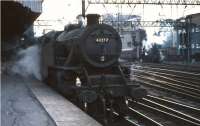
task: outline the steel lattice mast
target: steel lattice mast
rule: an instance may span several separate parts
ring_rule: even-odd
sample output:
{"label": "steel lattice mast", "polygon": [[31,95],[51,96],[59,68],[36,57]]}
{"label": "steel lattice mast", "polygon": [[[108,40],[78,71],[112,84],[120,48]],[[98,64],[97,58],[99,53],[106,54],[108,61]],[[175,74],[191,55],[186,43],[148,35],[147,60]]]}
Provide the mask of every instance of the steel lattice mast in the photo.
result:
{"label": "steel lattice mast", "polygon": [[161,5],[200,5],[200,0],[88,0],[88,3],[91,4],[146,4]]}
{"label": "steel lattice mast", "polygon": [[149,27],[174,27],[179,28],[184,27],[186,23],[185,22],[175,21],[101,21],[104,23],[110,24],[114,23],[127,24],[128,24],[132,26],[136,26]]}

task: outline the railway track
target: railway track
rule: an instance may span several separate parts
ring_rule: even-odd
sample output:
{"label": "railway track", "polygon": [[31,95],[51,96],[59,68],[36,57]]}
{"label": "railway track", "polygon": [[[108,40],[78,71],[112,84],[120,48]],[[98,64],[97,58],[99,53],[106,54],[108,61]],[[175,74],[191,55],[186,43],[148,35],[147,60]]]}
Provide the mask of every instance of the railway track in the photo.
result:
{"label": "railway track", "polygon": [[197,108],[179,103],[173,101],[165,98],[161,98],[156,96],[148,95],[148,96],[138,101],[135,101],[131,99],[128,99],[127,106],[127,113],[125,114],[121,114],[118,109],[113,108],[111,107],[107,107],[106,110],[106,118],[95,118],[98,116],[91,116],[93,117],[103,125],[106,126],[180,126],[200,126],[200,118],[199,120],[200,114],[200,108]]}
{"label": "railway track", "polygon": [[179,96],[184,97],[192,101],[200,102],[200,73],[196,73],[184,71],[159,68],[155,68],[148,66],[141,66],[137,65],[131,67],[132,74],[131,75],[131,79],[134,80],[134,81],[146,86],[152,88],[162,91],[171,93]]}
{"label": "railway track", "polygon": [[200,119],[200,108],[196,108],[191,106],[179,103],[172,100],[170,100],[166,98],[157,97],[157,96],[148,95],[146,98],[150,100],[154,101],[158,103],[163,104],[167,106],[172,108],[176,108],[177,110],[185,112],[192,116],[197,118]]}
{"label": "railway track", "polygon": [[143,64],[138,64],[136,65],[143,66],[147,66],[155,68],[171,69],[179,70],[180,71],[184,71],[196,73],[200,73],[200,66],[187,65],[175,64],[168,64],[164,63],[160,64],[156,63],[141,63]]}
{"label": "railway track", "polygon": [[[106,107],[106,117],[98,116],[92,116],[104,126],[200,126],[200,108],[195,108],[195,107],[180,103],[175,100],[165,97],[159,97],[152,95],[148,95],[148,96],[139,101],[135,101],[130,99],[128,101],[126,114],[121,114],[120,110],[110,107]],[[187,72],[178,70],[172,70],[164,68],[159,68],[137,67],[132,68],[134,74],[129,77],[134,77],[134,81],[138,82],[146,86],[150,86],[150,87],[180,96],[196,102],[200,102],[200,83],[199,85],[200,79],[198,73]],[[99,109],[99,107],[93,107]]]}
{"label": "railway track", "polygon": [[179,79],[177,76],[170,75],[172,74],[168,74],[152,71],[148,71],[136,69],[131,69],[133,70],[137,72],[137,73],[146,74],[146,75],[154,77],[165,80],[166,81],[174,83],[178,83],[185,86],[191,86],[189,87],[200,89],[200,85],[198,81],[197,83],[194,79],[193,81],[190,77],[191,80],[186,79],[180,76],[179,75]]}
{"label": "railway track", "polygon": [[142,66],[144,67],[137,67],[134,69],[141,69],[147,71],[151,71],[164,73],[164,74],[173,76],[179,78],[185,77],[183,78],[195,81],[200,82],[200,73],[195,73],[183,71],[168,69],[157,68]]}
{"label": "railway track", "polygon": [[134,75],[134,77],[140,81],[141,80],[143,80],[145,82],[149,82],[156,85],[160,85],[160,86],[168,88],[173,90],[177,90],[177,91],[193,95],[193,96],[200,97],[200,90],[196,88],[193,88],[189,86],[184,86],[182,85],[177,83],[173,83],[165,81],[155,78],[141,75]]}
{"label": "railway track", "polygon": [[[162,103],[162,104],[157,101],[154,101],[147,98],[145,98],[140,101],[137,102],[129,100],[129,108],[130,110],[135,112],[134,114],[138,113],[144,120],[142,121],[149,120],[147,121],[151,120],[154,121],[154,124],[156,121],[156,125],[161,126],[178,126],[176,125],[185,126],[200,126],[200,120],[192,116],[182,112],[176,110],[177,106],[180,107],[177,104],[175,108],[169,107],[166,105]],[[146,123],[148,124],[150,123]],[[151,126],[154,126],[155,124],[154,125]],[[146,125],[148,126],[150,125]]]}
{"label": "railway track", "polygon": [[[200,108],[195,107],[180,103],[176,99],[172,100],[174,98],[168,98],[164,96],[159,96],[149,95],[141,100],[135,101],[131,99],[128,99],[127,104],[127,109],[126,114],[122,114],[118,109],[110,107],[106,107],[106,118],[104,117],[97,118],[93,116],[95,119],[105,126],[200,126]],[[200,103],[200,83],[199,73],[195,73],[176,70],[165,69],[161,68],[136,67],[132,69],[134,74],[130,76],[133,77],[135,82],[139,82],[139,83],[152,88],[167,92],[169,94],[171,93],[185,98]],[[95,108],[99,109],[98,107]]]}
{"label": "railway track", "polygon": [[118,112],[114,111],[109,108],[108,107],[107,112],[110,112],[108,113],[112,114],[112,119],[113,117],[112,121],[113,122],[105,125],[112,126],[123,126],[121,125],[126,126],[142,126],[140,125],[136,122],[135,122],[128,117],[126,116],[121,116]]}
{"label": "railway track", "polygon": [[174,102],[170,100],[165,99],[150,95],[146,97],[139,101],[134,101],[130,99],[128,101],[128,114],[125,116],[121,116],[118,112],[114,110],[108,109],[107,110],[112,113],[116,121],[117,119],[118,125],[115,122],[115,126],[122,125],[125,126],[176,126],[178,125],[183,126],[200,126],[200,122],[199,117],[200,113],[200,109],[189,106],[182,104]]}
{"label": "railway track", "polygon": [[156,89],[160,91],[162,91],[173,94],[180,96],[184,98],[188,98],[186,99],[193,101],[200,102],[200,97],[196,96],[192,95],[194,94],[189,93],[184,90],[177,90],[177,88],[172,87],[174,86],[168,87],[170,86],[163,86],[162,84],[162,86],[151,82],[149,81],[140,80],[142,79],[141,78],[134,80],[134,81],[139,83],[145,86],[146,88],[146,86],[149,87]]}

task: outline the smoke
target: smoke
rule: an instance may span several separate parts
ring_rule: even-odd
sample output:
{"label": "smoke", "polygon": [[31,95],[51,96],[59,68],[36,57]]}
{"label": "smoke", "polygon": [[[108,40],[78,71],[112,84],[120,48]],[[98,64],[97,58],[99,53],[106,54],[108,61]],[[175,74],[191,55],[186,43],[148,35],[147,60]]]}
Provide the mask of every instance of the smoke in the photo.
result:
{"label": "smoke", "polygon": [[168,42],[172,39],[171,36],[172,33],[168,31],[171,31],[172,28],[145,28],[147,36],[147,40],[143,41],[145,48],[148,50],[151,48],[153,43],[155,43],[161,45],[166,45],[166,42]]}
{"label": "smoke", "polygon": [[18,56],[19,58],[13,65],[11,69],[13,73],[18,74],[24,77],[34,77],[40,80],[41,80],[40,67],[40,49],[39,45],[35,45],[33,46],[32,46],[28,48],[20,50],[17,54],[17,58]]}

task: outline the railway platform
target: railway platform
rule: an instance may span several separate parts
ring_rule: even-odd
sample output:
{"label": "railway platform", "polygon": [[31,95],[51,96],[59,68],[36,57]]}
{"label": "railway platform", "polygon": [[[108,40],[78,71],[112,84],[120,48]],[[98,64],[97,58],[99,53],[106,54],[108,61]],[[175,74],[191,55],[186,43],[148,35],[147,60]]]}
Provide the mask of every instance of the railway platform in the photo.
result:
{"label": "railway platform", "polygon": [[50,88],[46,85],[37,80],[33,79],[25,79],[21,77],[14,75],[1,75],[2,83],[1,95],[2,105],[1,111],[2,115],[1,122],[2,126],[100,126],[100,124],[83,112],[78,108],[66,99]]}

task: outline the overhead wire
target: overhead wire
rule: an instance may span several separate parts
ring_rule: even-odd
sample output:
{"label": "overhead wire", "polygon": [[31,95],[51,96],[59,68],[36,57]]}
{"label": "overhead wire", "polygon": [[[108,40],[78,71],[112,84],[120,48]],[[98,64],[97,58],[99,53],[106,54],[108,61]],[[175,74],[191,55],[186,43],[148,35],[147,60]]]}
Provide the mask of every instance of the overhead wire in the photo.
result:
{"label": "overhead wire", "polygon": [[136,4],[134,4],[133,10],[131,4],[128,4],[128,6],[132,9],[129,15],[128,19],[129,19],[135,10]]}
{"label": "overhead wire", "polygon": [[[109,13],[105,5],[106,4],[102,4],[102,5],[104,8],[106,12],[106,14],[110,14]],[[113,22],[113,16],[111,19],[111,22]],[[103,20],[102,19],[102,21],[103,21]]]}

